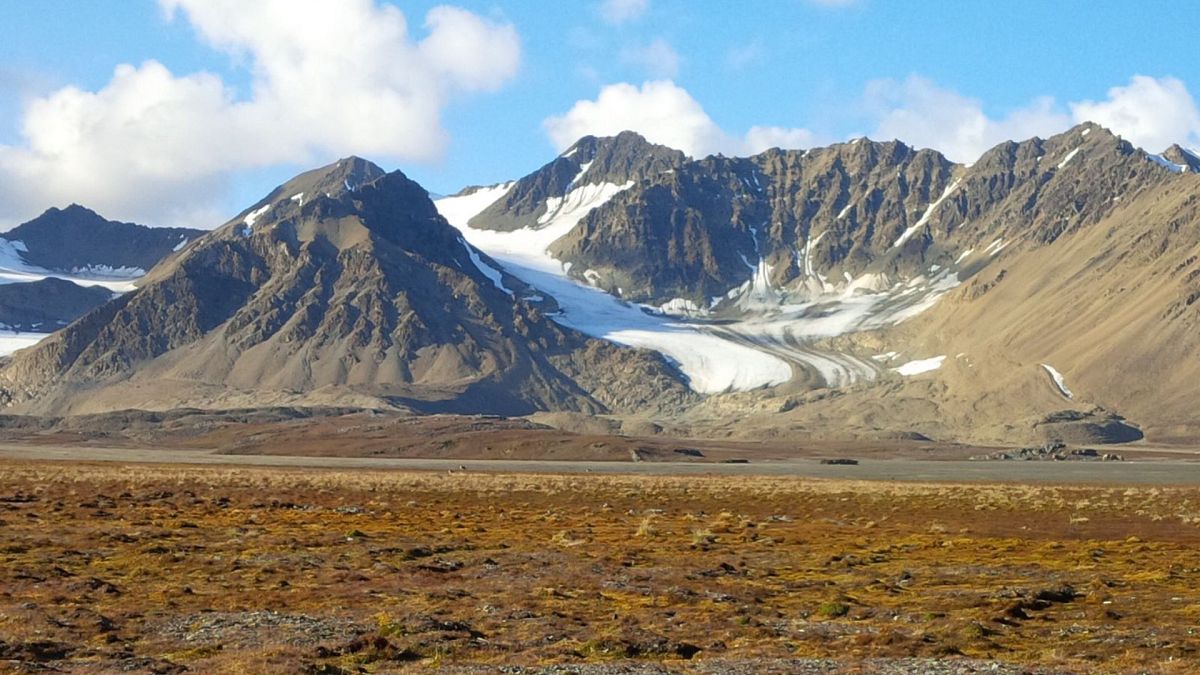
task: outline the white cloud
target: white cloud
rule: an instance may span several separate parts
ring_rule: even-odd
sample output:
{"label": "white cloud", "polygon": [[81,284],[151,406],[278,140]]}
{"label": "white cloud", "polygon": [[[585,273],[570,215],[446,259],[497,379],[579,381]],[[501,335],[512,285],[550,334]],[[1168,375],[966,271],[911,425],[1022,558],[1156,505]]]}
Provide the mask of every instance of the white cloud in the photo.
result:
{"label": "white cloud", "polygon": [[681,58],[669,42],[662,38],[657,38],[645,46],[629,48],[622,51],[622,61],[643,68],[651,77],[660,78],[673,78],[678,74]]}
{"label": "white cloud", "polygon": [[520,57],[519,39],[513,26],[488,21],[461,9],[441,5],[426,14],[423,39],[411,37],[403,12],[372,0],[256,0],[158,0],[168,18],[185,17],[205,42],[244,63],[254,76],[250,95],[242,100],[217,75],[202,73],[177,76],[157,61],[117,66],[110,82],[94,93],[70,86],[29,102],[24,110],[21,145],[0,146],[0,221],[25,218],[49,206],[77,200],[111,217],[165,224],[204,214],[210,218],[221,188],[232,172],[290,163],[305,163],[350,154],[417,161],[438,158],[446,142],[440,113],[456,93],[496,90],[515,75]]}
{"label": "white cloud", "polygon": [[805,130],[774,127],[754,127],[743,137],[734,136],[721,129],[687,91],[669,80],[645,82],[641,87],[626,82],[604,86],[595,100],[578,100],[566,114],[545,119],[544,127],[557,149],[564,150],[584,135],[611,136],[626,130],[636,131],[653,142],[679,149],[692,156],[700,157],[719,152],[732,155],[753,154],[774,145],[793,147],[805,145],[813,140],[812,134]]}
{"label": "white cloud", "polygon": [[608,23],[619,24],[638,19],[645,14],[649,6],[649,0],[603,0],[598,7],[601,15]]}
{"label": "white cloud", "polygon": [[1183,82],[1171,76],[1159,79],[1138,75],[1133,77],[1128,85],[1109,88],[1107,99],[1099,102],[1085,101],[1070,104],[1072,116],[1078,121],[1093,121],[1117,132],[1134,144],[1157,153],[1174,143],[1197,144],[1200,140],[1200,110]]}
{"label": "white cloud", "polygon": [[811,131],[801,128],[787,128],[775,126],[752,126],[741,142],[742,154],[755,154],[774,147],[789,149],[805,148],[813,146],[819,141]]}
{"label": "white cloud", "polygon": [[1040,97],[998,118],[986,114],[980,101],[940,86],[925,77],[914,75],[903,81],[877,80],[868,84],[863,98],[869,114],[878,124],[871,136],[883,139],[897,138],[914,146],[936,148],[954,161],[972,162],[985,151],[1006,140],[1021,140],[1035,136],[1046,137],[1063,131],[1077,123],[1092,121],[1109,128],[1135,145],[1157,152],[1174,143],[1196,144],[1200,137],[1200,112],[1183,82],[1177,79],[1134,76],[1127,86],[1112,87],[1106,100],[1074,102],[1063,106],[1050,97]]}
{"label": "white cloud", "polygon": [[913,146],[935,148],[953,160],[963,162],[973,161],[987,149],[1007,139],[1020,139],[1053,133],[1070,126],[1070,119],[1066,114],[1055,111],[1052,99],[1042,98],[1000,119],[992,119],[985,114],[980,101],[941,87],[930,80],[914,75],[901,82],[893,80],[878,80],[868,83],[864,98],[868,111],[878,119],[878,124],[871,136],[880,139],[899,139]]}

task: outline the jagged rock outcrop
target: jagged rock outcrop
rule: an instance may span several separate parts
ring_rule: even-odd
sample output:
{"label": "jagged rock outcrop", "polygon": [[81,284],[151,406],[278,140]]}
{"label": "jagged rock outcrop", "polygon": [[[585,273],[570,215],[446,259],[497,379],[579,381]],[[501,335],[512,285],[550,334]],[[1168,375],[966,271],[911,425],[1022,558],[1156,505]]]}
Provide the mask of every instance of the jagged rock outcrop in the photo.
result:
{"label": "jagged rock outcrop", "polygon": [[561,155],[537,171],[516,181],[503,197],[473,218],[470,225],[482,229],[508,231],[529,227],[535,228],[556,202],[561,203],[574,188],[587,184],[609,183],[618,185],[664,175],[685,162],[686,157],[682,152],[647,142],[641,135],[626,131],[614,137],[599,138],[591,136],[582,138]]}

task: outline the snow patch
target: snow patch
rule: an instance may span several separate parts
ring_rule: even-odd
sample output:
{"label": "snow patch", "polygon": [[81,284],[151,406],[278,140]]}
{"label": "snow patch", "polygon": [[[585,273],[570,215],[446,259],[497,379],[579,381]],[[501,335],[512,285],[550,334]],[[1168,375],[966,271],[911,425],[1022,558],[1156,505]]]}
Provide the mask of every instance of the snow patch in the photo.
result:
{"label": "snow patch", "polygon": [[1041,366],[1051,378],[1056,387],[1062,395],[1069,399],[1073,399],[1073,394],[1066,384],[1064,376],[1058,370],[1047,364],[1041,364]]}
{"label": "snow patch", "polygon": [[1186,165],[1176,164],[1171,162],[1161,155],[1153,154],[1147,154],[1148,159],[1158,164],[1169,171],[1177,174],[1187,172],[1190,168]]}
{"label": "snow patch", "polygon": [[270,210],[273,205],[269,203],[253,211],[246,216],[243,221],[246,226],[253,227],[258,218]]}
{"label": "snow patch", "polygon": [[1074,148],[1056,167],[1061,170],[1063,168],[1076,156],[1080,149],[1081,148]]}
{"label": "snow patch", "polygon": [[594,163],[594,160],[579,165],[579,170],[575,177],[568,185],[568,191],[574,187],[583,177]]}
{"label": "snow patch", "polygon": [[893,249],[902,246],[908,239],[925,225],[936,209],[958,186],[961,182],[961,179],[957,179],[950,184],[939,198],[929,205],[924,213],[918,221],[904,232],[893,245]]}
{"label": "snow patch", "polygon": [[683,298],[675,298],[659,306],[649,308],[658,313],[673,316],[681,316],[685,317],[704,316],[708,314],[707,310],[696,305],[693,301]]}
{"label": "snow patch", "polygon": [[93,266],[79,267],[70,271],[61,271],[51,270],[32,265],[26,262],[20,253],[28,252],[24,244],[18,241],[10,241],[0,238],[0,284],[23,283],[38,281],[48,278],[58,278],[83,286],[99,286],[118,293],[124,293],[134,290],[136,280],[146,273],[139,268],[114,268],[106,266]]}
{"label": "snow patch", "polygon": [[941,355],[932,358],[910,361],[892,370],[903,376],[913,376],[937,370],[941,367],[947,356]]}
{"label": "snow patch", "polygon": [[24,242],[20,240],[14,240],[10,242],[10,246],[16,251],[23,253],[27,253],[28,249]]}
{"label": "snow patch", "polygon": [[959,265],[973,253],[975,249],[968,249],[959,255],[954,264]]}
{"label": "snow patch", "polygon": [[9,330],[2,330],[0,333],[0,356],[7,356],[21,349],[32,346],[36,344],[49,335],[49,333],[22,332]]}
{"label": "snow patch", "polygon": [[984,253],[991,256],[994,256],[1001,252],[1008,244],[998,237],[984,250]]}
{"label": "snow patch", "polygon": [[463,245],[475,267],[490,280],[496,288],[506,293],[511,297],[514,297],[514,292],[503,284],[503,277],[501,272],[486,263],[474,248],[467,243],[461,236],[458,241]]}
{"label": "snow patch", "polygon": [[503,197],[516,185],[515,181],[479,189],[469,194],[443,198],[435,202],[439,212],[445,219],[461,231],[466,227],[466,223],[471,218],[484,210]]}
{"label": "snow patch", "polygon": [[300,206],[303,206],[305,192],[301,192],[290,197],[290,200],[298,202]]}
{"label": "snow patch", "polygon": [[178,252],[188,244],[189,240],[188,238],[184,237],[173,247],[172,252]]}

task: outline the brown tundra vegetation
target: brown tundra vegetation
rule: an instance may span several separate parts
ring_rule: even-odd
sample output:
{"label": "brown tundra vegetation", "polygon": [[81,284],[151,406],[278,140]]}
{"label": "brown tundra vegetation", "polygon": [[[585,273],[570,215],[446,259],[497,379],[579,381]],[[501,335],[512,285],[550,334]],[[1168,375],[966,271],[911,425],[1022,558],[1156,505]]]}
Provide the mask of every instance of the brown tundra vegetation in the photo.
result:
{"label": "brown tundra vegetation", "polygon": [[535,672],[552,664],[574,663],[572,672],[1195,672],[1200,621],[1200,496],[1195,489],[886,483],[731,477],[550,476],[11,463],[0,465],[0,672],[311,673],[424,671]]}

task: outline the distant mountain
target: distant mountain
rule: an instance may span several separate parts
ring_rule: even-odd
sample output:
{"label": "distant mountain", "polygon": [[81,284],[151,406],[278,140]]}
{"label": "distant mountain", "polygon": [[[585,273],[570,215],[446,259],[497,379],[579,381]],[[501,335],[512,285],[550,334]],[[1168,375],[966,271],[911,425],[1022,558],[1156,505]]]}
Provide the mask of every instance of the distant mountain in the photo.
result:
{"label": "distant mountain", "polygon": [[[999,144],[968,166],[898,142],[855,141],[801,151],[773,149],[751,157],[692,159],[628,132],[609,139],[588,137],[524,178],[431,201],[417,184],[355,157],[300,175],[216,230],[166,254],[135,288],[0,364],[0,400],[21,412],[88,412],[125,408],[349,405],[431,412],[523,414],[534,411],[609,413],[682,435],[790,438],[929,438],[1010,445],[1055,439],[1078,443],[1200,440],[1200,416],[1192,402],[1200,345],[1200,160],[1179,145],[1151,155],[1093,123],[1054,136]],[[25,265],[22,239],[0,242],[0,252]]]}
{"label": "distant mountain", "polygon": [[[76,204],[63,209],[51,209],[34,219],[0,235],[0,331],[48,333],[74,320],[110,299],[113,292],[128,292],[148,268],[201,235],[204,231],[179,228],[155,228],[106,220],[94,212]],[[0,351],[7,351],[9,343],[0,340]]]}
{"label": "distant mountain", "polygon": [[[524,179],[440,200],[442,213],[510,273],[557,300],[562,322],[609,339],[659,350],[670,357],[702,392],[746,391],[752,394],[711,398],[684,419],[724,434],[728,411],[781,410],[750,425],[759,432],[870,436],[912,432],[944,438],[1016,443],[1053,435],[1102,441],[1141,435],[1118,412],[1145,428],[1177,436],[1200,435],[1200,416],[1187,408],[1186,382],[1200,373],[1178,366],[1200,341],[1186,331],[1190,292],[1165,288],[1184,282],[1200,248],[1195,203],[1200,199],[1193,154],[1177,146],[1153,156],[1089,122],[1051,138],[1001,143],[970,165],[955,164],[934,151],[865,139],[803,151],[771,150],[752,157],[687,160],[636,139],[584,139],[603,159],[606,148],[624,144],[661,161],[635,175],[605,176],[580,163],[573,178],[562,156]],[[1149,266],[1109,269],[1108,260],[1131,260],[1133,249],[1154,257]],[[1173,382],[1170,399],[1183,407],[1161,406],[1151,390]],[[1121,357],[1111,348],[1125,332],[1141,343],[1124,345]],[[1062,279],[1045,277],[1067,260],[1075,265]],[[553,176],[556,190],[517,192],[520,187],[548,183]],[[1147,294],[1133,306],[1117,300],[1135,289]],[[1053,343],[1045,327],[1069,324]],[[1088,298],[1088,311],[1073,309],[1076,298]],[[1138,316],[1137,331],[1122,321]],[[1155,278],[1155,296],[1142,280]]]}
{"label": "distant mountain", "polygon": [[201,230],[182,228],[153,228],[141,225],[107,220],[87,208],[73,204],[63,209],[51,208],[36,218],[0,235],[9,242],[21,242],[22,259],[29,264],[50,270],[66,272],[91,270],[101,272],[106,270],[133,269],[148,270],[164,257],[205,233]]}
{"label": "distant mountain", "polygon": [[0,284],[0,330],[9,330],[23,332],[46,333],[57,330],[111,299],[114,293],[104,288],[96,286],[87,287],[53,277],[48,277],[38,281],[23,283]]}
{"label": "distant mountain", "polygon": [[195,241],[151,270],[137,290],[108,303],[33,348],[16,353],[0,370],[6,398],[23,410],[80,412],[118,408],[227,407],[247,402],[339,403],[430,411],[521,413],[549,409],[596,412],[675,409],[693,396],[659,356],[594,340],[550,321],[537,307],[518,298],[505,285],[520,283],[495,271],[495,263],[465,243],[437,212],[424,190],[398,172],[388,174],[363,159],[351,158],[295,177],[225,225]]}

